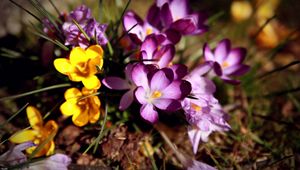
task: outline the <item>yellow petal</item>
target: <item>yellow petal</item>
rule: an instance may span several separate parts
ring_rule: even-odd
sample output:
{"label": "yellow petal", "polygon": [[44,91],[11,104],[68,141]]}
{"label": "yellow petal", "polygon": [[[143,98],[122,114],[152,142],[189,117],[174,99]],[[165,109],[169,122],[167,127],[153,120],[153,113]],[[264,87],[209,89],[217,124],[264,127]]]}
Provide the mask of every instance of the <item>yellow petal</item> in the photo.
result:
{"label": "yellow petal", "polygon": [[76,72],[72,72],[68,74],[68,76],[71,81],[78,82],[82,81],[84,78],[85,77],[83,77],[77,73]]}
{"label": "yellow petal", "polygon": [[82,96],[82,94],[80,90],[76,88],[70,88],[66,90],[64,94],[64,96],[66,100],[73,99],[77,99]]}
{"label": "yellow petal", "polygon": [[53,154],[54,153],[55,145],[54,141],[52,140],[50,143],[50,145],[47,151],[46,156],[49,156]]}
{"label": "yellow petal", "polygon": [[35,130],[24,130],[20,131],[12,135],[9,139],[12,143],[23,143],[29,141],[33,141],[36,137],[38,134],[39,133]]}
{"label": "yellow petal", "polygon": [[69,99],[60,106],[60,111],[61,111],[63,115],[68,116],[75,114],[80,114],[81,112],[81,108],[75,103],[77,103],[77,99],[74,100],[70,99]]}
{"label": "yellow petal", "polygon": [[75,66],[80,63],[84,63],[88,61],[89,58],[87,57],[85,52],[84,49],[83,49],[79,47],[74,47],[76,48],[73,48],[70,54],[70,62],[72,66]]}
{"label": "yellow petal", "polygon": [[89,115],[89,122],[91,123],[95,123],[99,120],[100,114],[100,108],[97,110],[92,110],[94,111],[90,110]]}
{"label": "yellow petal", "polygon": [[[58,126],[56,122],[52,120],[49,120],[45,125],[43,130],[47,131],[46,132],[45,134],[52,135],[52,134],[54,135],[56,134],[58,130]],[[47,137],[49,136],[44,136]]]}
{"label": "yellow petal", "polygon": [[102,46],[96,45],[92,45],[94,46],[90,46],[86,51],[86,54],[88,58],[92,59],[94,58],[98,58],[102,59],[103,57],[103,51],[101,47]]}
{"label": "yellow petal", "polygon": [[93,70],[94,73],[92,74],[95,74],[94,69],[96,72],[96,66],[101,69],[103,66],[103,51],[101,47],[102,46],[96,45],[94,45],[90,47],[86,50],[86,53],[87,57],[91,59],[89,62],[89,66],[90,68],[88,69]]}
{"label": "yellow petal", "polygon": [[72,118],[73,123],[77,126],[81,126],[79,127],[86,125],[88,123],[89,117],[88,112],[86,109],[85,111],[78,114],[74,114]]}
{"label": "yellow petal", "polygon": [[42,117],[40,113],[36,108],[32,106],[28,106],[26,109],[28,119],[30,124],[33,129],[38,130],[43,126],[43,121]]}
{"label": "yellow petal", "polygon": [[59,59],[55,59],[54,62],[54,66],[58,72],[59,72],[66,75],[70,72],[72,72],[73,69],[69,61],[70,60],[68,60],[64,58],[57,58]]}
{"label": "yellow petal", "polygon": [[91,76],[90,76],[82,80],[83,85],[88,89],[99,89],[101,85],[101,84],[98,78],[96,77],[98,76],[93,75]]}

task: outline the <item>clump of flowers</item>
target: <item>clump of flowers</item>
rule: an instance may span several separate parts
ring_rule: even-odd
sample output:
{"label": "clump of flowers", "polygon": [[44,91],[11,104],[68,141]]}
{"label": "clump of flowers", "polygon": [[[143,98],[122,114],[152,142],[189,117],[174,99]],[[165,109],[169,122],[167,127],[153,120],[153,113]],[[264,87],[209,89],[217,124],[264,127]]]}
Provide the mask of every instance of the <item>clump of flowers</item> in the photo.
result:
{"label": "clump of flowers", "polygon": [[[83,5],[62,17],[62,22],[58,23],[61,33],[55,31],[56,27],[48,20],[44,20],[44,30],[53,37],[61,37],[60,45],[67,51],[53,62],[55,68],[59,73],[68,76],[68,81],[72,81],[71,88],[67,89],[64,94],[65,101],[60,105],[60,110],[63,115],[71,118],[75,125],[81,127],[99,122],[101,103],[98,95],[103,95],[104,97],[121,96],[118,107],[121,112],[129,110],[133,103],[138,104],[133,106],[139,108],[131,109],[140,113],[140,117],[146,122],[153,125],[158,123],[162,115],[172,116],[175,112],[181,114],[187,128],[187,132],[194,152],[196,155],[200,142],[208,142],[210,134],[216,131],[227,131],[231,128],[228,122],[229,116],[223,109],[219,101],[214,95],[216,87],[212,78],[219,76],[224,82],[236,85],[241,82],[236,78],[243,75],[249,71],[250,67],[243,63],[246,56],[246,49],[240,47],[232,49],[230,39],[224,39],[220,41],[213,51],[206,41],[203,47],[203,56],[204,60],[191,69],[183,63],[178,62],[176,54],[178,50],[176,45],[183,37],[193,35],[200,36],[209,30],[206,21],[207,17],[201,13],[192,11],[187,0],[156,0],[149,10],[146,19],[142,20],[134,11],[126,11],[122,19],[124,35],[119,40],[126,40],[127,46],[123,48],[122,43],[114,40],[116,33],[112,31],[112,40],[108,43],[105,33],[108,25],[99,23],[92,17],[90,9]],[[13,135],[10,139],[13,143],[20,143],[31,141],[38,146],[51,135],[55,135],[58,128],[56,123],[51,120],[44,125],[43,120],[38,110],[31,106],[27,110],[27,115],[32,129],[24,130]],[[54,153],[55,145],[51,139],[35,156],[50,155]],[[203,169],[215,169],[205,164],[194,160],[187,165],[192,169],[199,166]],[[114,105],[114,102],[105,101],[101,98],[102,102]],[[113,47],[121,48],[121,51],[114,52]],[[35,147],[30,147],[26,152],[31,153]],[[101,81],[105,87],[101,87]]]}
{"label": "clump of flowers", "polygon": [[[18,144],[26,142],[31,141],[36,145],[37,145],[41,144],[47,140],[49,140],[49,141],[45,143],[42,149],[33,156],[38,157],[44,155],[48,156],[54,153],[55,145],[53,138],[56,134],[58,129],[58,126],[55,121],[51,120],[44,124],[43,121],[42,117],[40,113],[36,108],[32,106],[28,106],[26,109],[27,116],[32,129],[28,129],[20,131],[12,135],[9,140],[14,143],[18,143]],[[26,149],[27,153],[31,154],[36,148],[35,146]]]}

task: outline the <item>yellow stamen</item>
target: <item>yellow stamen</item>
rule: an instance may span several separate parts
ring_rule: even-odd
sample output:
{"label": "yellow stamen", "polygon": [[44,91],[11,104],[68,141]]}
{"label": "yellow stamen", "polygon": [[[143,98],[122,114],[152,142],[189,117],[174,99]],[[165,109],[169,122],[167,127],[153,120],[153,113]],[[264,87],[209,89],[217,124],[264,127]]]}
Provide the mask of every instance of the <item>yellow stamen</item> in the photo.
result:
{"label": "yellow stamen", "polygon": [[202,110],[202,107],[199,106],[193,103],[192,102],[191,107],[192,109],[196,111],[197,111],[197,112]]}
{"label": "yellow stamen", "polygon": [[229,63],[226,61],[224,61],[221,66],[223,67],[221,68],[225,68],[229,66]]}
{"label": "yellow stamen", "polygon": [[151,96],[151,98],[157,98],[161,97],[162,93],[159,91],[154,91]]}
{"label": "yellow stamen", "polygon": [[147,28],[146,31],[146,35],[152,34],[153,32],[152,28]]}

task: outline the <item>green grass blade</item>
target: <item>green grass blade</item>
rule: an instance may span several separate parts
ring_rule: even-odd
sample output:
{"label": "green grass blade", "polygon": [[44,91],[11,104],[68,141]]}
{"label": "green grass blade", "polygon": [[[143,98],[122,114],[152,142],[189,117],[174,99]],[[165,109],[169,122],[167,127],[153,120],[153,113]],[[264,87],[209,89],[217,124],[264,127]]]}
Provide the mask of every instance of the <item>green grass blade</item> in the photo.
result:
{"label": "green grass blade", "polygon": [[0,98],[0,101],[11,100],[19,98],[30,95],[42,92],[51,90],[61,88],[69,87],[72,85],[68,83],[64,83],[66,84],[62,84],[54,85],[43,88],[31,91],[19,94],[6,97],[4,97]]}

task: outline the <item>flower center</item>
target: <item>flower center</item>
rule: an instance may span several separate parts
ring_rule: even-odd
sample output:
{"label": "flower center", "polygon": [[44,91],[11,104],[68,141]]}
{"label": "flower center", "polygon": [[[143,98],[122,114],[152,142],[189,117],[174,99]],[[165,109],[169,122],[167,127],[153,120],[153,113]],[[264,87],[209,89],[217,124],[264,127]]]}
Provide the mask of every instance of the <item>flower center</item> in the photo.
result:
{"label": "flower center", "polygon": [[152,28],[147,28],[146,31],[146,35],[148,35],[152,33],[153,32]]}
{"label": "flower center", "polygon": [[193,103],[191,104],[191,108],[197,112],[202,110],[202,107],[199,106]]}
{"label": "flower center", "polygon": [[229,63],[226,61],[224,61],[221,65],[222,68],[225,68],[229,66]]}
{"label": "flower center", "polygon": [[159,91],[154,91],[151,96],[152,99],[155,99],[161,97],[162,93]]}

